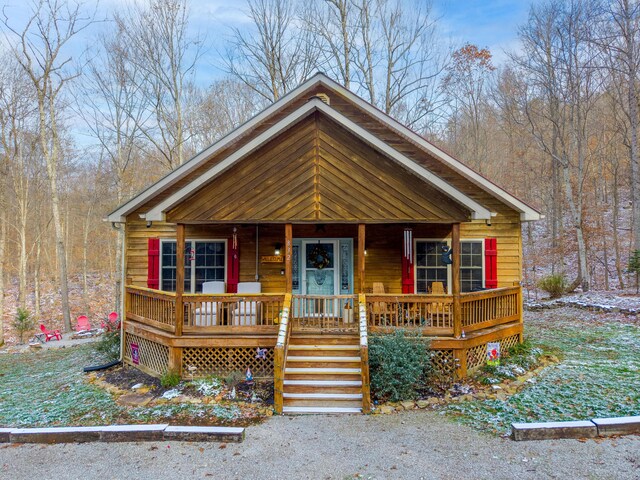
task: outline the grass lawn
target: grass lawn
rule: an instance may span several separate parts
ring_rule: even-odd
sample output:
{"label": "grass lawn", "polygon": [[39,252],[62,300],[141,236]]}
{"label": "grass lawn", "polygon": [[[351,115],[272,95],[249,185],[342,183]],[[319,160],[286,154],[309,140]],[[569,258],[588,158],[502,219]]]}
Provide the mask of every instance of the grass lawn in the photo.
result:
{"label": "grass lawn", "polygon": [[445,411],[462,422],[480,429],[500,434],[509,433],[511,422],[583,420],[598,417],[606,417],[640,415],[640,326],[637,322],[615,314],[602,314],[566,307],[540,312],[527,312],[525,322],[525,336],[536,346],[559,357],[562,361],[543,370],[534,383],[506,400],[478,400],[448,405]]}
{"label": "grass lawn", "polygon": [[69,348],[17,354],[0,354],[0,427],[11,427],[101,425],[123,423],[166,423],[179,422],[183,424],[221,423],[235,421],[241,414],[240,409],[234,405],[180,404],[170,403],[145,407],[125,407],[117,404],[113,396],[103,389],[86,381],[82,368],[89,365],[104,363],[95,352],[93,344]]}

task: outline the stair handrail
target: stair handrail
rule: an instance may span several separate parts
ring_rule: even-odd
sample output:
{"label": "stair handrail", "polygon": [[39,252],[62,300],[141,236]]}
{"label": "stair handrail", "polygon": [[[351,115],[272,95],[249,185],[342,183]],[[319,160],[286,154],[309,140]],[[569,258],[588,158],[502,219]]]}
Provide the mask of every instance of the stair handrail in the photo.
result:
{"label": "stair handrail", "polygon": [[289,317],[291,308],[292,298],[291,293],[286,293],[284,297],[282,310],[276,345],[274,349],[274,408],[277,414],[283,414],[283,402],[284,380],[286,364],[286,359],[288,351],[289,338],[291,330],[289,323]]}
{"label": "stair handrail", "polygon": [[362,409],[363,413],[370,413],[371,409],[370,388],[369,362],[368,357],[368,339],[366,301],[366,294],[359,294],[358,300],[359,308],[359,323],[360,345],[361,371],[362,395]]}

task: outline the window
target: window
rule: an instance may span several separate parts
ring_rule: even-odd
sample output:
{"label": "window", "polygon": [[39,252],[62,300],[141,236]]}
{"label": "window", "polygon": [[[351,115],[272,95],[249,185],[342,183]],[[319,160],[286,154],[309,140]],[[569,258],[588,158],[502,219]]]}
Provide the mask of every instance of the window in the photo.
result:
{"label": "window", "polygon": [[460,270],[461,286],[461,292],[467,292],[476,291],[483,288],[483,241],[462,241],[460,259],[461,266]]}
{"label": "window", "polygon": [[[202,283],[210,281],[225,281],[225,241],[204,241],[186,240],[184,257],[185,267],[185,275],[184,292],[197,293],[202,292]],[[161,289],[167,291],[176,291],[176,241],[162,241],[161,256]]]}
{"label": "window", "polygon": [[[442,282],[445,292],[449,292],[449,267],[442,262],[442,247],[448,245],[448,241],[426,240],[418,240],[416,244],[415,259],[416,281],[416,293],[432,293],[432,282]],[[483,288],[484,271],[483,240],[461,241],[460,270],[461,292],[469,292]]]}
{"label": "window", "polygon": [[448,291],[448,268],[442,261],[442,247],[447,245],[447,241],[416,241],[416,253],[415,258],[416,264],[416,293],[430,293],[432,288],[433,281],[442,282],[445,292]]}

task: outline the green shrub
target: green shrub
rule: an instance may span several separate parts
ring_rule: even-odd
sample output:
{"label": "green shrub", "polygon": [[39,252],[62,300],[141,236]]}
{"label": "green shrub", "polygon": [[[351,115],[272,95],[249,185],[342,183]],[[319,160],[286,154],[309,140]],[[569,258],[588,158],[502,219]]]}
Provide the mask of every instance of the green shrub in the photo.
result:
{"label": "green shrub", "polygon": [[375,398],[382,401],[400,401],[416,398],[421,382],[430,369],[430,360],[427,352],[428,344],[418,335],[412,335],[400,330],[392,334],[386,335],[374,335],[369,338],[369,359],[371,388]]}
{"label": "green shrub", "polygon": [[109,361],[114,361],[120,359],[120,331],[114,332],[108,332],[103,334],[98,342],[96,342],[96,351],[100,353]]}
{"label": "green shrub", "polygon": [[233,371],[225,377],[224,381],[228,388],[232,389],[237,386],[247,378],[244,372],[238,371]]}
{"label": "green shrub", "polygon": [[168,370],[161,376],[160,380],[162,387],[167,388],[174,388],[179,385],[181,381],[181,377],[179,372],[172,370]]}
{"label": "green shrub", "polygon": [[27,310],[22,308],[18,308],[14,317],[13,322],[13,327],[19,335],[20,343],[23,343],[25,333],[30,331],[34,329],[35,325],[35,321],[31,315]]}
{"label": "green shrub", "polygon": [[538,287],[549,294],[551,299],[560,298],[565,291],[567,287],[567,283],[566,279],[564,275],[558,274],[553,274],[542,278],[538,282]]}

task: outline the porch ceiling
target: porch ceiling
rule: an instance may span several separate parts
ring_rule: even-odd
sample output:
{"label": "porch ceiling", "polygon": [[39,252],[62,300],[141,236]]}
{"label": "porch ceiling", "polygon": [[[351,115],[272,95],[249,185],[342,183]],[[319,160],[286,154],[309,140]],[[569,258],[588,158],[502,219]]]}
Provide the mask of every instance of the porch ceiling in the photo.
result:
{"label": "porch ceiling", "polygon": [[166,220],[173,223],[242,222],[418,222],[443,223],[469,221],[473,212],[419,176],[362,140],[352,132],[319,111],[311,111],[308,115],[236,163],[222,171],[192,194],[166,212]]}

